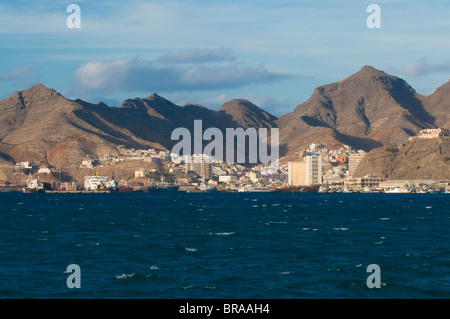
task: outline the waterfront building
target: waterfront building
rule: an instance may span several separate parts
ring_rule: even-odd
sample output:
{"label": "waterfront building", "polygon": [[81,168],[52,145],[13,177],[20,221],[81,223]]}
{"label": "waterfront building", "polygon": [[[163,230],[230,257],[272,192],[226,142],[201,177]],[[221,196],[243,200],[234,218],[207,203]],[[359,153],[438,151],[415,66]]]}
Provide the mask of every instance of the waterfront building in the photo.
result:
{"label": "waterfront building", "polygon": [[213,167],[212,163],[212,159],[208,156],[204,154],[195,154],[187,158],[186,165],[186,173],[190,171],[192,171],[198,174],[202,179],[207,180],[212,179]]}
{"label": "waterfront building", "polygon": [[317,154],[312,154],[305,157],[303,161],[299,162],[288,162],[288,184],[294,186],[309,186],[313,185],[322,184],[322,157]]}
{"label": "waterfront building", "polygon": [[380,187],[380,184],[387,180],[386,179],[386,178],[374,176],[366,176],[362,177],[347,177],[344,181],[344,185],[348,187],[350,187],[355,190],[364,189],[364,188],[375,189]]}
{"label": "waterfront building", "polygon": [[366,154],[365,153],[361,153],[359,154],[350,154],[348,158],[348,176],[350,177],[354,177],[354,174],[359,163],[362,161]]}
{"label": "waterfront building", "polygon": [[288,165],[288,184],[292,186],[306,185],[306,163],[302,161],[303,162],[289,162]]}

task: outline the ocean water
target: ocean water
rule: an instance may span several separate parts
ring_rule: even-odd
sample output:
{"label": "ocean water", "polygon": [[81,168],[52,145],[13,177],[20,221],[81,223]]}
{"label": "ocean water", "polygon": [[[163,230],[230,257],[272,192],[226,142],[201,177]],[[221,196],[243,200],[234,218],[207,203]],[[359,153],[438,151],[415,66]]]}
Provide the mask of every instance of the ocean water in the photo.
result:
{"label": "ocean water", "polygon": [[[161,299],[195,298],[226,299],[383,298],[450,298],[450,226],[449,194],[229,193],[176,193],[64,194],[40,194],[0,193],[0,298],[138,298]],[[79,265],[81,288],[68,289],[66,267],[71,264]],[[381,287],[369,289],[366,282],[371,273],[366,270],[371,263],[380,266]]]}

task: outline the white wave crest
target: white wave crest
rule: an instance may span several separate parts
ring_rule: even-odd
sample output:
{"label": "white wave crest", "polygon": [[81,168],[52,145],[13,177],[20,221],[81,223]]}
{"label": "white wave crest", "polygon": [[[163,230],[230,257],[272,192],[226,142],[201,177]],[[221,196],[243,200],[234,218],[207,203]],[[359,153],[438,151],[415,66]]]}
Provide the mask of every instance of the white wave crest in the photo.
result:
{"label": "white wave crest", "polygon": [[134,277],[135,274],[134,273],[130,274],[125,274],[124,272],[124,274],[116,276],[114,277],[117,279],[123,279],[130,278]]}

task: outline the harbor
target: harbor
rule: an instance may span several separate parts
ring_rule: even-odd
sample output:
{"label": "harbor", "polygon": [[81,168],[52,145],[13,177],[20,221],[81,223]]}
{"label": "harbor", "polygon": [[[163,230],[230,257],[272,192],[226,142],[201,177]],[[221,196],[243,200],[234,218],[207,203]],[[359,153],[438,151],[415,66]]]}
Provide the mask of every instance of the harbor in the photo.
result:
{"label": "harbor", "polygon": [[165,192],[172,193],[176,192],[195,193],[210,193],[214,192],[229,193],[273,193],[271,192],[280,193],[374,193],[397,194],[405,194],[409,193],[418,194],[425,194],[450,193],[450,189],[445,187],[419,186],[375,188],[352,189],[347,187],[337,186],[332,187],[324,185],[319,185],[304,187],[299,187],[268,185],[244,185],[239,187],[227,186],[213,186],[204,183],[198,184],[160,184],[142,183],[141,185],[125,186],[120,186],[114,183],[108,185],[100,183],[92,187],[85,187],[74,183],[60,187],[56,184],[54,188],[52,185],[47,183],[43,183],[36,179],[25,185],[4,185],[0,186],[0,192],[46,193],[73,194],[81,194],[85,193],[90,194],[125,193],[144,193]]}

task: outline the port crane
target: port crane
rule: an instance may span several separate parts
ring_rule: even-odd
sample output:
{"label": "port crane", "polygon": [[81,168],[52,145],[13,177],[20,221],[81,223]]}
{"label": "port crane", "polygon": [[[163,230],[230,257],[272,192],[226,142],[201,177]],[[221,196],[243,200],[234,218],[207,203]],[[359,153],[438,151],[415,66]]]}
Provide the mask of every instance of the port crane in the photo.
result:
{"label": "port crane", "polygon": [[97,179],[99,183],[97,187],[99,189],[97,190],[102,190],[106,189],[106,185],[104,185],[102,181],[98,178],[98,166],[96,166],[96,170],[94,175]]}

